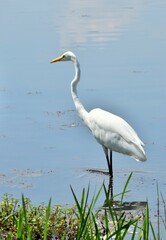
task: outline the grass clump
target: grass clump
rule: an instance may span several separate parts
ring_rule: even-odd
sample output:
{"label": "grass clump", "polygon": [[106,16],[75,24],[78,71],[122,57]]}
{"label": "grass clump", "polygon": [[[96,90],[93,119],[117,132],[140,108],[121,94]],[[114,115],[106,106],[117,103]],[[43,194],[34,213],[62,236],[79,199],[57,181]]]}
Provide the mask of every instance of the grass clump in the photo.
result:
{"label": "grass clump", "polygon": [[5,194],[2,199],[0,203],[0,239],[22,240],[26,239],[30,240],[31,239],[35,240],[38,239],[45,239],[43,240],[50,239],[63,239],[62,236],[68,236],[68,239],[74,239],[75,234],[77,225],[77,220],[75,216],[75,207],[70,208],[66,208],[58,205],[51,207],[51,200],[49,201],[48,206],[41,204],[38,206],[33,206],[31,202],[28,198],[24,198],[23,195],[21,201],[12,197],[13,195]]}
{"label": "grass clump", "polygon": [[[80,200],[77,197],[72,187],[71,189],[75,203],[75,205],[67,208],[60,206],[51,206],[51,199],[46,207],[44,203],[37,206],[33,206],[30,200],[22,195],[22,199],[20,201],[12,197],[12,195],[6,194],[4,195],[0,204],[0,239],[15,240],[34,240],[41,239],[48,240],[52,239],[61,240],[106,240],[113,239],[117,240],[130,239],[147,240],[152,239],[157,240],[162,239],[159,217],[158,216],[157,228],[154,228],[149,215],[149,207],[147,203],[142,216],[137,216],[127,217],[126,213],[123,208],[123,202],[129,182],[131,179],[132,174],[130,174],[123,189],[122,193],[110,198],[109,193],[104,184],[99,190],[90,200],[90,186],[87,190],[83,189]],[[97,200],[103,190],[106,198],[104,206],[101,208],[96,208]],[[165,231],[166,229],[166,206],[162,193],[161,198],[164,208],[165,217],[161,218]],[[157,186],[157,203],[158,207],[157,212],[159,213],[160,208],[159,203],[159,192]],[[115,205],[115,198],[120,197],[118,212]]]}

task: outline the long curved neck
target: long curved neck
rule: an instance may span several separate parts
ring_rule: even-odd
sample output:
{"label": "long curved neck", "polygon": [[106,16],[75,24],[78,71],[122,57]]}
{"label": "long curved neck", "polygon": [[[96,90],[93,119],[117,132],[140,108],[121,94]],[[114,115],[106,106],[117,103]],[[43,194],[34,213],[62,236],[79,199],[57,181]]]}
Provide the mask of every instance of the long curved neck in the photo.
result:
{"label": "long curved neck", "polygon": [[79,115],[84,121],[87,125],[88,123],[88,112],[87,112],[82,104],[79,99],[77,95],[77,85],[80,79],[80,77],[81,73],[79,64],[78,60],[74,59],[73,61],[75,69],[75,76],[71,83],[71,93],[75,107]]}

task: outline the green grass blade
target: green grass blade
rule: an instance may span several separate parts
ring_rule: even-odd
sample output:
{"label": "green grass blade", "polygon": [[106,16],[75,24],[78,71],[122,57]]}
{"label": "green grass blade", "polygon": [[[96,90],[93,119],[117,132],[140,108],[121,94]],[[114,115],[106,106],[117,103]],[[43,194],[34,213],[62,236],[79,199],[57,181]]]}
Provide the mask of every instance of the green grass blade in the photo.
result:
{"label": "green grass blade", "polygon": [[92,210],[93,210],[101,193],[103,188],[103,186],[101,186],[96,195],[95,192],[92,199],[91,211]]}
{"label": "green grass blade", "polygon": [[[71,186],[71,190],[76,204],[79,215],[79,217],[78,215],[80,221],[77,233],[77,239],[81,239],[79,238],[85,239],[83,238],[87,239],[89,236],[91,228],[90,230],[90,228],[92,225],[93,221],[92,212],[96,204],[98,198],[102,190],[102,186],[97,193],[98,194],[94,194],[90,202],[89,207],[88,204],[90,191],[90,187],[89,185],[87,191],[84,190],[86,189],[83,189],[80,202],[79,201]],[[91,218],[92,216],[92,220]],[[89,228],[88,226],[89,224]]]}
{"label": "green grass blade", "polygon": [[133,219],[135,220],[130,220],[130,221],[123,225],[119,225],[122,226],[115,231],[109,235],[108,239],[111,239],[113,237],[118,240],[121,239],[124,230],[125,234],[124,237],[126,235],[127,231],[125,230],[128,230],[130,226],[135,224],[138,220],[139,219]]}
{"label": "green grass blade", "polygon": [[49,223],[49,220],[51,208],[51,198],[50,198],[46,211],[46,216],[44,228],[44,240],[47,240],[47,235]]}
{"label": "green grass blade", "polygon": [[145,214],[143,226],[143,232],[144,232],[143,236],[145,240],[147,240],[149,236],[149,212],[148,201],[147,203],[145,211]]}
{"label": "green grass blade", "polygon": [[135,237],[137,232],[136,233],[137,229],[139,220],[138,218],[138,221],[135,223],[133,231],[131,238],[131,240],[134,240]]}
{"label": "green grass blade", "polygon": [[164,215],[162,219],[163,224],[166,231],[166,203],[164,198],[161,192],[162,205],[163,204]]}
{"label": "green grass blade", "polygon": [[[78,200],[75,193],[74,192],[73,188],[70,186],[72,193],[72,194],[74,198],[74,200],[76,204],[76,206],[80,215],[82,214],[81,208]],[[82,194],[83,194],[83,193],[82,192]]]}
{"label": "green grass blade", "polygon": [[[27,240],[31,240],[32,230],[31,226],[29,224],[27,215],[27,211],[25,201],[23,193],[22,196],[22,201],[23,215],[25,221],[25,225],[27,233]],[[23,236],[25,236],[24,232],[22,235]]]}
{"label": "green grass blade", "polygon": [[85,189],[83,189],[80,203],[79,202],[77,198],[75,193],[74,192],[73,188],[71,186],[71,189],[76,205],[79,215],[76,216],[79,218],[79,225],[78,227],[76,239],[82,239],[80,238],[84,235],[85,236],[87,232],[86,231],[86,224],[88,220],[89,215],[89,211],[86,215],[87,201],[88,203],[89,191],[89,186],[87,192],[88,193],[85,193]]}
{"label": "green grass blade", "polygon": [[23,216],[22,211],[19,215],[19,217],[20,218],[16,219],[17,231],[17,235],[16,233],[17,239],[20,239],[22,235],[23,231]]}
{"label": "green grass blade", "polygon": [[[96,224],[96,219],[94,214],[92,212],[92,219],[94,224],[95,230],[95,240],[100,239],[100,232],[97,222]],[[92,228],[91,237],[93,234],[93,230]]]}
{"label": "green grass blade", "polygon": [[26,206],[24,196],[22,193],[22,202],[23,214],[25,222],[26,227],[27,231],[29,227],[26,211]]}
{"label": "green grass blade", "polygon": [[155,231],[151,222],[148,224],[150,224],[151,232],[152,232],[153,240],[158,240],[156,239],[160,240],[156,237]]}
{"label": "green grass blade", "polygon": [[117,219],[116,218],[116,213],[113,207],[112,206],[112,198],[111,200],[108,192],[105,186],[106,185],[103,185],[104,189],[105,197],[106,197],[105,204],[107,207],[111,216],[111,220],[112,219],[114,226],[115,224]]}
{"label": "green grass blade", "polygon": [[159,192],[158,183],[156,183],[157,191],[157,223],[158,235],[158,239],[162,239],[160,237],[160,205]]}
{"label": "green grass blade", "polygon": [[126,192],[126,190],[128,186],[133,173],[131,172],[126,182],[122,192],[121,199],[121,205],[123,202],[124,196]]}
{"label": "green grass blade", "polygon": [[105,233],[107,237],[109,233],[109,219],[106,208],[105,210],[104,218],[105,226]]}

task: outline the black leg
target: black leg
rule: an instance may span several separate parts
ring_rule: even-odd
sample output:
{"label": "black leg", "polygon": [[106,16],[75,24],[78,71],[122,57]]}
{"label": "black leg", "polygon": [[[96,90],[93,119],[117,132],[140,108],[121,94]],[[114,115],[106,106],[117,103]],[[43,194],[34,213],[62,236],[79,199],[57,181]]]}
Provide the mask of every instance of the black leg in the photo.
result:
{"label": "black leg", "polygon": [[111,177],[113,178],[113,171],[112,158],[112,151],[110,149],[110,157],[109,166],[110,164],[109,168],[109,172]]}
{"label": "black leg", "polygon": [[[110,149],[110,153],[109,166],[109,176],[110,174],[109,179],[108,192],[110,197],[111,197],[112,200],[113,196],[113,172],[112,157],[112,152]],[[108,159],[107,162],[108,164]],[[107,155],[108,157],[108,154]]]}
{"label": "black leg", "polygon": [[112,160],[112,152],[110,149],[110,160],[107,153],[106,156],[108,166],[109,174],[111,178],[113,177],[113,173]]}
{"label": "black leg", "polygon": [[107,148],[103,146],[103,148],[107,161],[108,168],[109,172],[109,182],[108,189],[108,193],[112,200],[113,194],[113,172],[112,157],[112,152],[110,149],[110,157],[109,159],[108,152],[108,148]]}
{"label": "black leg", "polygon": [[109,179],[108,192],[108,193],[112,200],[113,196],[113,177],[110,176]]}
{"label": "black leg", "polygon": [[110,149],[110,157],[109,159],[108,152],[108,148],[107,148],[103,146],[103,148],[107,161],[108,168],[110,177],[112,178],[113,177],[113,173],[112,160],[112,152]]}
{"label": "black leg", "polygon": [[109,172],[110,174],[110,164],[108,154],[106,155],[107,163]]}

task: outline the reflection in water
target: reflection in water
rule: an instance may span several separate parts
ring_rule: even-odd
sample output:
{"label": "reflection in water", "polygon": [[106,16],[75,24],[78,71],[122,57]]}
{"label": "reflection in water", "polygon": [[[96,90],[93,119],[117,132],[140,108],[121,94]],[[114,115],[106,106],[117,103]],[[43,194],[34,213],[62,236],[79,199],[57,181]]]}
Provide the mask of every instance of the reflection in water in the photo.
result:
{"label": "reflection in water", "polygon": [[[147,204],[148,203],[144,201],[142,202],[136,202],[138,201],[132,202],[123,202],[123,203],[120,201],[112,201],[111,204],[111,208],[108,207],[108,205],[103,207],[100,207],[98,210],[98,221],[99,221],[104,218],[102,217],[107,213],[109,229],[111,229],[115,228],[116,222],[119,221],[119,220],[126,224],[131,221],[135,219],[139,219],[137,227],[141,226],[144,218],[145,209]],[[133,233],[134,229],[134,225],[131,224],[127,231],[128,235],[129,234]],[[102,230],[105,230],[104,225],[103,227],[104,229]],[[131,235],[130,238],[126,238],[129,239],[131,239]]]}
{"label": "reflection in water", "polygon": [[139,202],[141,201],[136,202],[138,201],[128,202],[123,202],[122,205],[120,201],[115,201],[113,202],[113,206],[115,210],[116,211],[120,211],[122,210],[126,212],[129,211],[138,211],[142,213],[144,212],[147,202],[145,201],[143,201]]}
{"label": "reflection in water", "polygon": [[[104,183],[105,199],[104,204],[100,207],[98,209],[96,217],[96,221],[101,230],[101,231],[104,237],[107,230],[104,223],[103,224],[105,218],[108,219],[107,226],[110,229],[116,229],[116,226],[120,220],[121,224],[126,224],[131,223],[132,220],[137,219],[138,219],[137,226],[141,226],[144,219],[145,210],[147,205],[147,201],[123,201],[124,195],[126,192],[126,188],[132,174],[130,174],[122,192],[123,193],[121,193],[117,195],[113,195],[113,177],[109,176],[109,172],[101,171],[100,170],[88,169],[87,171],[91,173],[108,175],[109,179],[107,190],[105,185]],[[129,234],[133,233],[135,225],[131,224],[127,230],[127,234]],[[115,200],[119,195],[120,199],[119,201]]]}
{"label": "reflection in water", "polygon": [[94,169],[86,169],[87,172],[94,174],[99,174],[108,175],[109,179],[108,188],[107,187],[107,192],[111,200],[113,197],[113,177],[110,176],[109,172],[105,171],[106,170]]}
{"label": "reflection in water", "polygon": [[[98,174],[108,175],[109,179],[108,185],[107,189],[105,189],[106,200],[104,202],[103,206],[99,208],[99,213],[100,211],[101,216],[104,215],[105,210],[108,210],[109,213],[109,206],[111,206],[115,212],[126,216],[126,220],[128,219],[135,218],[136,216],[140,217],[140,220],[142,220],[144,215],[145,210],[147,203],[146,201],[130,201],[132,202],[123,201],[124,193],[125,195],[126,191],[125,186],[126,188],[129,180],[132,175],[133,174],[130,174],[124,188],[124,192],[114,196],[113,191],[113,177],[111,177],[109,176],[109,172],[103,170],[95,169],[87,169],[88,172]],[[121,200],[120,201],[116,201],[115,198],[117,196],[121,196]]]}
{"label": "reflection in water", "polygon": [[65,47],[73,45],[81,45],[84,43],[92,43],[95,45],[105,46],[105,43],[116,40],[120,34],[128,29],[128,26],[133,20],[140,12],[140,4],[138,0],[132,1],[96,1],[90,0],[92,1],[78,1],[74,0],[72,1],[68,1],[68,6],[64,9],[63,7],[63,16],[58,17],[58,25],[57,29],[59,32],[60,43],[61,47]]}
{"label": "reflection in water", "polygon": [[109,180],[108,189],[108,193],[111,199],[113,198],[113,177],[109,176]]}

